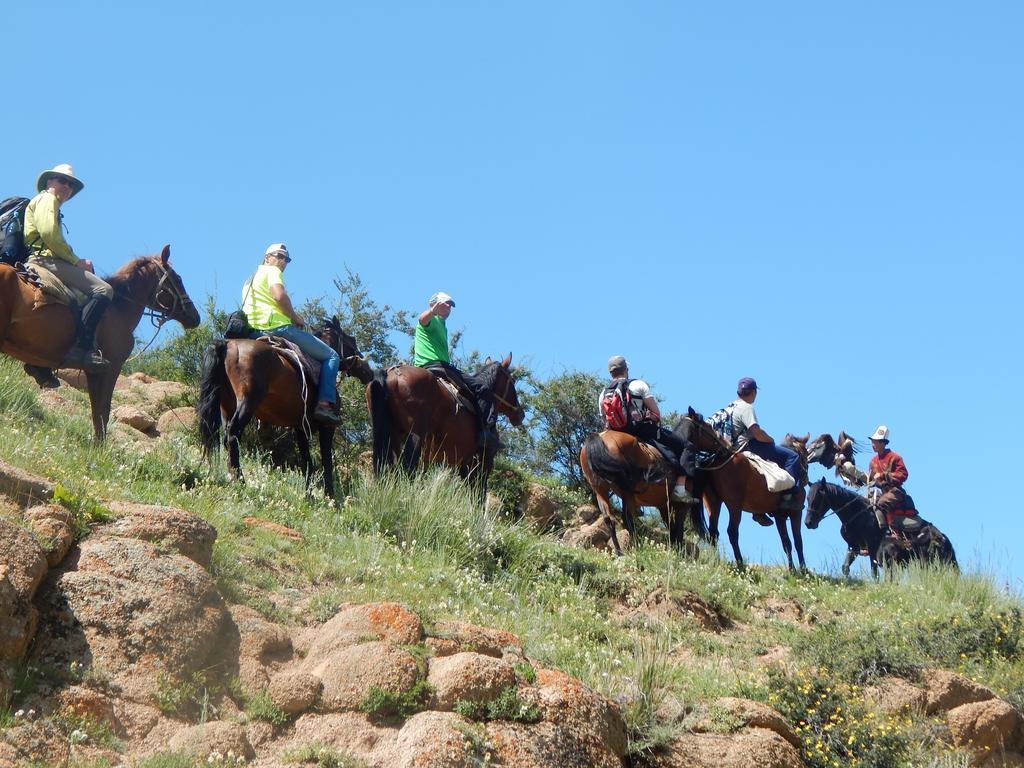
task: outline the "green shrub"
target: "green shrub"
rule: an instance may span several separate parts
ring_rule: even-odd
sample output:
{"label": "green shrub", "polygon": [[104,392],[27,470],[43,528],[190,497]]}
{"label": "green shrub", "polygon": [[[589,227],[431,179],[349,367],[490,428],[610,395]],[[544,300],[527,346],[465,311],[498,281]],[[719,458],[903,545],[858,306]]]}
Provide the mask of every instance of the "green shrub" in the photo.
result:
{"label": "green shrub", "polygon": [[320,768],[366,768],[366,764],[356,758],[341,752],[331,746],[318,742],[314,742],[298,749],[285,753],[283,757],[284,761],[288,763],[311,764]]}
{"label": "green shrub", "polygon": [[408,691],[394,692],[372,686],[364,699],[360,704],[360,709],[373,717],[385,719],[405,719],[426,708],[435,690],[424,680],[418,680]]}
{"label": "green shrub", "polygon": [[198,762],[193,758],[178,752],[160,752],[145,758],[143,758],[133,764],[133,768],[198,768]]}
{"label": "green shrub", "polygon": [[486,703],[474,702],[463,699],[458,700],[454,706],[454,711],[468,719],[480,722],[495,720],[502,720],[527,723],[534,723],[540,720],[541,713],[538,707],[523,700],[515,686],[509,686],[501,690],[497,697]]}
{"label": "green shrub", "polygon": [[807,668],[789,673],[773,667],[767,672],[766,701],[793,724],[801,740],[801,751],[808,768],[896,768],[905,765],[910,741],[904,731],[905,722],[897,715],[887,716],[865,708],[859,686],[830,678],[824,670]]}
{"label": "green shrub", "polygon": [[290,716],[271,699],[268,691],[262,690],[247,698],[245,702],[245,711],[253,718],[266,721],[275,726],[282,726],[289,722]]}

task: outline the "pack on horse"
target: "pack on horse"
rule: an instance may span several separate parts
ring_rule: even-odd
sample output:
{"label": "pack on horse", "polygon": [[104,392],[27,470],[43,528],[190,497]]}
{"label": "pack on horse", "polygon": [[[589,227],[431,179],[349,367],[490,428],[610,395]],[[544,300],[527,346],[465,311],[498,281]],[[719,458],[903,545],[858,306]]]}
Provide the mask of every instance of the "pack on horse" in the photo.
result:
{"label": "pack on horse", "polygon": [[[625,525],[633,541],[637,541],[634,517],[641,507],[648,506],[657,508],[668,530],[670,543],[675,546],[683,545],[684,519],[689,515],[693,530],[703,539],[710,540],[701,504],[679,502],[670,498],[671,490],[679,469],[671,467],[659,451],[623,431],[607,430],[588,436],[580,452],[579,460],[584,476],[593,492],[604,522],[610,532],[616,555],[621,555],[622,551],[617,538],[608,494],[616,494],[622,501],[622,512]],[[687,484],[692,491],[692,482],[688,480]]]}
{"label": "pack on horse", "polygon": [[850,566],[858,555],[867,553],[871,560],[872,575],[877,577],[878,565],[890,570],[894,565],[904,565],[915,559],[923,563],[944,564],[958,570],[955,552],[948,538],[932,524],[926,523],[917,535],[910,537],[888,535],[879,526],[869,500],[860,494],[833,483],[826,483],[823,479],[811,486],[805,523],[809,529],[815,529],[831,509],[842,521],[841,534],[848,545],[848,552],[842,568],[844,575],[849,575]]}
{"label": "pack on horse", "polygon": [[[727,531],[737,565],[743,566],[743,561],[739,546],[739,527],[743,511],[759,514],[766,514],[774,518],[790,569],[795,569],[792,553],[795,546],[801,569],[807,569],[802,544],[801,515],[805,494],[803,486],[806,477],[804,464],[804,477],[798,479],[795,499],[799,505],[790,510],[779,508],[783,493],[769,491],[765,478],[755,469],[747,458],[724,444],[711,426],[691,407],[676,429],[700,451],[711,454],[700,466],[708,474],[704,486],[704,501],[708,511],[708,526],[712,543],[718,542],[718,522],[723,502],[730,513]],[[792,534],[792,543],[786,529],[788,520]]]}
{"label": "pack on horse", "polygon": [[[318,434],[325,492],[330,498],[334,496],[332,441],[336,427],[315,421],[311,415],[317,403],[317,390],[310,382],[296,348],[273,345],[265,338],[257,339],[218,339],[207,347],[203,355],[198,410],[201,441],[207,456],[215,450],[222,425],[226,423],[224,438],[229,454],[229,471],[234,479],[241,479],[239,443],[242,433],[253,418],[276,426],[293,428],[300,453],[307,485],[311,480],[313,469],[309,443],[314,427]],[[341,330],[335,316],[321,324],[313,334],[337,351],[342,360],[341,371],[347,371],[347,363],[360,355],[355,339]]]}
{"label": "pack on horse", "polygon": [[[86,372],[95,438],[101,442],[105,437],[115,383],[135,344],[134,332],[143,315],[148,313],[158,325],[173,319],[189,330],[199,325],[200,315],[186,291],[180,277],[169,263],[170,246],[165,246],[159,256],[134,258],[106,280],[114,290],[114,297],[97,328],[95,341],[110,364],[105,369]],[[28,282],[12,267],[0,264],[0,351],[27,364],[49,369],[59,367],[77,335],[78,319],[66,304],[44,303],[38,288]]]}
{"label": "pack on horse", "polygon": [[[480,481],[483,490],[493,465],[494,450],[480,450],[478,439],[479,418],[471,397],[453,393],[450,385],[440,379],[429,369],[407,365],[401,365],[387,369],[377,369],[366,390],[366,400],[372,424],[374,470],[379,473],[400,458],[405,471],[414,471],[422,461],[431,464],[441,464],[454,468],[464,478]],[[509,354],[503,361],[493,362],[489,357],[475,377],[493,394],[496,410],[507,417],[514,426],[522,424],[525,414],[518,400]]]}
{"label": "pack on horse", "polygon": [[864,487],[867,483],[867,474],[855,465],[855,454],[863,449],[846,433],[841,431],[836,439],[826,432],[807,445],[808,457],[808,463],[818,463],[827,468],[834,468],[835,474],[847,485],[857,487]]}

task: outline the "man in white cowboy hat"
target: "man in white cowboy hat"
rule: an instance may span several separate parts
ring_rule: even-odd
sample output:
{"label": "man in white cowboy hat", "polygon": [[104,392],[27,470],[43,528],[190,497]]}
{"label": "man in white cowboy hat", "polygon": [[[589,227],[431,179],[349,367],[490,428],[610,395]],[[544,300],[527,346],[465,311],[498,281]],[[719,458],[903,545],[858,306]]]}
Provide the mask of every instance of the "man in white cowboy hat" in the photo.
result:
{"label": "man in white cowboy hat", "polygon": [[92,261],[77,257],[63,235],[61,206],[83,189],[84,185],[75,175],[71,164],[60,164],[40,173],[36,183],[38,193],[27,205],[24,222],[24,242],[29,255],[27,261],[47,269],[74,292],[86,300],[76,338],[64,361],[65,366],[82,368],[88,371],[101,370],[109,364],[96,348],[95,339],[96,329],[114,295],[112,287],[94,274]]}
{"label": "man in white cowboy hat", "polygon": [[256,336],[269,335],[282,337],[296,344],[302,351],[321,364],[319,382],[318,401],[312,417],[322,423],[336,425],[341,422],[334,409],[337,399],[337,378],[340,366],[340,357],[336,351],[313,335],[302,330],[306,322],[295,310],[284,285],[283,272],[292,259],[285,243],[272,243],[265,251],[263,261],[252,278],[243,285],[242,308]]}
{"label": "man in white cowboy hat", "polygon": [[901,456],[888,448],[889,438],[889,428],[881,424],[870,437],[872,448],[877,454],[871,458],[869,466],[869,486],[880,488],[881,494],[875,503],[875,514],[880,527],[884,530],[887,526],[893,530],[911,534],[919,532],[924,522],[917,514],[912,501],[905,491],[903,485],[909,477],[909,473]]}
{"label": "man in white cowboy hat", "polygon": [[414,335],[414,365],[419,367],[440,369],[441,373],[452,379],[457,386],[470,392],[477,404],[481,425],[478,442],[482,448],[496,447],[498,443],[496,425],[497,415],[492,394],[476,377],[464,373],[450,363],[446,321],[456,304],[450,295],[439,290],[429,298],[427,308],[419,316]]}

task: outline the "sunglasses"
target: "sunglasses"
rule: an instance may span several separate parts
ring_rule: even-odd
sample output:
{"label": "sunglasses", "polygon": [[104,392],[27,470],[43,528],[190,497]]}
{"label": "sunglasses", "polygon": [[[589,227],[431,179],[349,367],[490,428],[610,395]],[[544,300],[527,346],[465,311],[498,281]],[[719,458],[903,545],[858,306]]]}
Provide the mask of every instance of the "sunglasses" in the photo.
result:
{"label": "sunglasses", "polygon": [[71,188],[72,184],[71,180],[65,177],[58,176],[54,176],[53,179],[55,181]]}

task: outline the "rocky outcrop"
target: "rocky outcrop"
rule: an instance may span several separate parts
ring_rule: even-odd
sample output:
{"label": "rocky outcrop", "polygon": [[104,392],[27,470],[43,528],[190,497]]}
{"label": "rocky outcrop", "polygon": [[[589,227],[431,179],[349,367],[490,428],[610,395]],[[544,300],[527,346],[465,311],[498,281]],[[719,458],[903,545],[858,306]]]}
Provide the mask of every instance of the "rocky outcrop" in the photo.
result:
{"label": "rocky outcrop", "polygon": [[121,423],[125,424],[142,433],[150,433],[155,429],[157,422],[152,416],[137,406],[129,405],[122,405],[113,409],[111,413],[111,418]]}
{"label": "rocky outcrop", "polygon": [[53,498],[54,485],[50,481],[20,469],[0,460],[0,495],[6,496],[18,506],[22,508],[49,501]]}
{"label": "rocky outcrop", "polygon": [[1003,751],[1021,751],[1024,747],[1024,719],[1009,703],[1001,699],[991,699],[961,705],[948,711],[947,720],[954,745],[960,747],[968,747],[981,753],[997,754]]}
{"label": "rocky outcrop", "polygon": [[156,429],[162,435],[188,431],[196,427],[198,423],[198,417],[195,407],[180,407],[168,410],[161,414],[157,422]]}
{"label": "rocky outcrop", "polygon": [[171,750],[202,761],[217,763],[217,758],[210,760],[211,755],[219,755],[223,758],[234,756],[248,760],[255,758],[255,753],[247,737],[244,729],[239,723],[214,721],[181,729],[170,738],[168,745]]}
{"label": "rocky outcrop", "polygon": [[885,677],[877,684],[864,690],[865,699],[881,712],[890,715],[897,715],[909,712],[923,712],[927,705],[928,698],[925,690],[897,677]]}
{"label": "rocky outcrop", "polygon": [[505,689],[516,685],[516,674],[513,665],[503,659],[472,652],[463,652],[430,661],[428,679],[435,692],[435,708],[450,712],[460,700],[478,704],[485,704],[495,699]]}
{"label": "rocky outcrop", "polygon": [[118,516],[118,520],[100,530],[108,535],[151,542],[184,555],[203,568],[208,569],[212,559],[213,548],[217,533],[215,528],[200,517],[173,507],[115,501],[108,503],[108,508]]}
{"label": "rocky outcrop", "polygon": [[805,768],[799,752],[791,743],[774,731],[761,728],[753,728],[730,734],[690,733],[682,735],[672,742],[659,758],[659,765],[663,768],[749,768],[754,765],[760,768]]}
{"label": "rocky outcrop", "polygon": [[926,713],[931,714],[954,709],[964,704],[983,701],[996,698],[995,692],[970,680],[962,675],[945,670],[929,669],[923,672],[923,682],[926,693]]}
{"label": "rocky outcrop", "polygon": [[64,508],[55,504],[47,504],[35,506],[25,511],[24,518],[41,544],[45,552],[48,566],[52,568],[59,564],[64,558],[74,543],[74,533],[71,527],[71,514]]}

